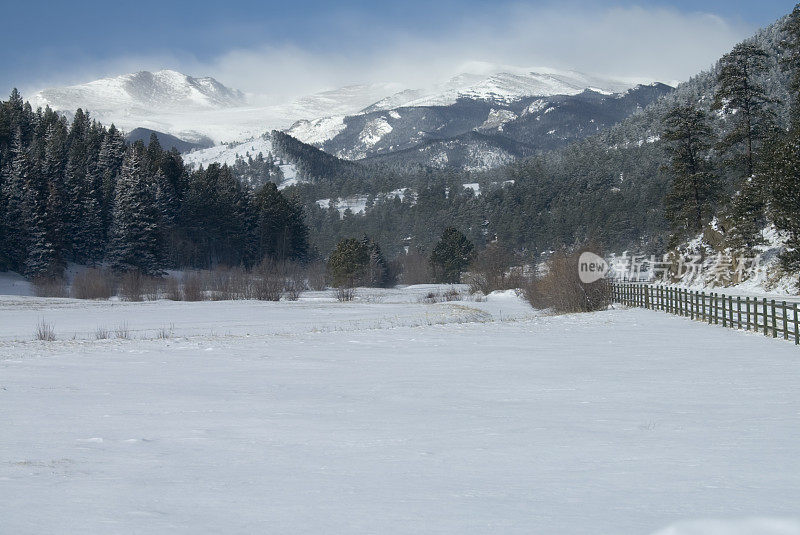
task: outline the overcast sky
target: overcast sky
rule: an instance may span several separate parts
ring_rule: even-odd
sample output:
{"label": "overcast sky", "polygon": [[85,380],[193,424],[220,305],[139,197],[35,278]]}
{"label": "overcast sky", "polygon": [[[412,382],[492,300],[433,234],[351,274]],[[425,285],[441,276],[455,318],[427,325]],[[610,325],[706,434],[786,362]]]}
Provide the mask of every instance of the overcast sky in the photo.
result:
{"label": "overcast sky", "polygon": [[414,88],[461,72],[488,69],[485,64],[569,68],[596,74],[670,81],[682,80],[707,67],[738,41],[790,11],[795,3],[775,0],[677,1],[652,2],[560,1],[513,2],[472,0],[453,1],[409,0],[391,2],[286,0],[279,2],[264,1],[212,2],[40,2],[34,0],[3,5],[4,31],[0,33],[0,90],[18,86],[26,93],[46,86],[77,83],[138,70],[176,69],[194,76],[213,76],[225,84],[255,94],[297,95],[353,83],[396,82]]}

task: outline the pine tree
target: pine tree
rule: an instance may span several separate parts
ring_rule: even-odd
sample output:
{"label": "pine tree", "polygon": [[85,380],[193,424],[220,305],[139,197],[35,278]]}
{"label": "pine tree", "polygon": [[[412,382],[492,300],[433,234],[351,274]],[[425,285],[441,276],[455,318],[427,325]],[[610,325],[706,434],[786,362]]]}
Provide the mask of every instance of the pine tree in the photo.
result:
{"label": "pine tree", "polygon": [[389,274],[389,269],[388,264],[378,244],[365,235],[362,239],[362,243],[368,252],[369,260],[365,273],[365,285],[372,287],[386,287],[390,285]]}
{"label": "pine tree", "polygon": [[792,129],[800,130],[800,4],[797,4],[789,16],[783,28],[784,38],[781,43],[782,60],[781,61],[783,69],[789,74],[790,116]]}
{"label": "pine tree", "polygon": [[124,139],[117,129],[112,124],[106,133],[101,143],[99,152],[97,172],[99,176],[100,183],[98,192],[103,231],[103,242],[107,241],[111,226],[117,178],[121,170],[125,154],[125,144]]}
{"label": "pine tree", "polygon": [[331,276],[333,285],[337,287],[353,288],[363,283],[366,270],[368,269],[370,260],[370,253],[363,241],[353,238],[349,238],[340,241],[330,256],[328,262],[328,270]]}
{"label": "pine tree", "polygon": [[776,228],[788,234],[787,248],[781,255],[781,260],[784,267],[791,270],[800,270],[800,4],[798,4],[790,15],[784,28],[785,38],[782,43],[784,58],[783,66],[790,76],[791,99],[790,106],[790,128],[787,134],[777,141],[775,150],[771,152],[765,175],[770,188],[772,215]]}
{"label": "pine tree", "polygon": [[308,252],[308,229],[303,220],[302,208],[287,198],[279,191],[274,183],[267,182],[257,192],[254,198],[254,203],[256,214],[256,228],[257,260],[269,257],[279,261],[292,260],[303,260]]}
{"label": "pine tree", "polygon": [[11,151],[11,163],[4,181],[3,199],[5,206],[5,254],[12,269],[21,272],[24,268],[24,263],[27,256],[28,230],[27,223],[26,199],[27,195],[26,191],[31,171],[31,163],[28,156],[27,149],[23,144],[21,128],[17,128],[14,135]]}
{"label": "pine tree", "polygon": [[712,144],[713,139],[707,116],[703,111],[692,105],[685,105],[674,108],[664,119],[665,129],[662,136],[671,160],[667,170],[671,172],[673,178],[666,200],[665,215],[671,224],[673,245],[688,234],[699,233],[712,214],[718,195],[717,179],[708,160],[708,152]]}
{"label": "pine tree", "polygon": [[107,253],[107,260],[114,269],[122,271],[136,270],[146,274],[160,274],[162,270],[162,234],[159,226],[160,218],[155,200],[154,188],[145,175],[142,163],[143,157],[140,148],[134,146],[127,151],[116,189],[111,236]]}
{"label": "pine tree", "polygon": [[772,209],[775,226],[788,234],[787,248],[781,255],[781,261],[785,268],[792,270],[800,270],[800,128],[793,128],[787,137],[779,143],[773,154],[767,174],[771,187]]}
{"label": "pine tree", "polygon": [[775,119],[774,114],[770,108],[771,101],[764,88],[757,80],[767,69],[768,54],[755,44],[740,43],[729,53],[722,57],[717,78],[718,85],[712,108],[732,117],[733,129],[721,140],[720,145],[724,152],[732,153],[732,163],[743,168],[743,178],[753,177],[757,168],[757,152],[761,144],[774,131]]}
{"label": "pine tree", "polygon": [[446,283],[460,283],[461,273],[470,265],[474,246],[460,231],[453,227],[449,227],[444,230],[440,240],[433,249],[430,260],[437,282]]}

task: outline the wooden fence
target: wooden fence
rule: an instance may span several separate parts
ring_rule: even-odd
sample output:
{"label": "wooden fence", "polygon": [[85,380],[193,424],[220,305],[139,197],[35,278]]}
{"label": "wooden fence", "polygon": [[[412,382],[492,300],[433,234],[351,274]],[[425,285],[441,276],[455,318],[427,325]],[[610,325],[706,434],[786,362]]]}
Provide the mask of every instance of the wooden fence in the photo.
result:
{"label": "wooden fence", "polygon": [[733,296],[716,293],[708,293],[667,286],[659,286],[631,283],[612,283],[612,301],[628,306],[658,310],[713,324],[720,324],[725,327],[755,331],[774,338],[782,337],[787,340],[793,339],[796,345],[800,344],[800,326],[798,320],[798,303],[762,298]]}

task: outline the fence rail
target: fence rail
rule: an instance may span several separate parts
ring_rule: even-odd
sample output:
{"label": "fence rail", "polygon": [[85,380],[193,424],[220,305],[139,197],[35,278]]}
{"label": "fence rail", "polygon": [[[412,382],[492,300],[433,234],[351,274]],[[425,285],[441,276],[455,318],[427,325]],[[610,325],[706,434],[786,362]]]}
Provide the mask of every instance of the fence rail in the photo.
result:
{"label": "fence rail", "polygon": [[763,298],[734,296],[716,293],[708,293],[667,286],[658,286],[630,283],[612,283],[612,301],[628,306],[639,307],[663,311],[696,320],[742,330],[761,332],[766,336],[781,337],[787,340],[794,340],[795,345],[800,345],[800,324],[798,320],[798,303],[790,303]]}

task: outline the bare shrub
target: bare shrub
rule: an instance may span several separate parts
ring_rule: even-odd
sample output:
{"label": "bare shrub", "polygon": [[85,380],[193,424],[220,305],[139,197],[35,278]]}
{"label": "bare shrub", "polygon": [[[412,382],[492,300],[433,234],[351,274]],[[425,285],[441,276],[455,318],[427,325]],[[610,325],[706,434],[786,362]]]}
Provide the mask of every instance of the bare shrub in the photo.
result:
{"label": "bare shrub", "polygon": [[355,289],[351,287],[343,286],[336,288],[335,293],[337,300],[341,302],[349,302],[354,300],[355,296]]}
{"label": "bare shrub", "polygon": [[95,331],[94,336],[96,340],[101,340],[108,339],[110,336],[110,331],[106,328],[102,327],[98,327]]}
{"label": "bare shrub", "polygon": [[243,269],[238,267],[219,267],[209,274],[209,287],[210,295],[212,300],[230,300],[247,299],[250,294],[250,274]]}
{"label": "bare shrub", "polygon": [[243,269],[238,267],[230,270],[228,276],[228,283],[227,291],[228,299],[242,300],[243,299],[249,299],[252,294],[252,274]]}
{"label": "bare shrub", "polygon": [[194,302],[203,300],[205,296],[205,278],[202,273],[194,272],[186,272],[183,277],[183,299],[186,301],[190,301]]}
{"label": "bare shrub", "polygon": [[424,284],[433,282],[433,276],[428,258],[417,248],[411,248],[407,253],[401,255],[394,260],[400,265],[396,268],[398,280],[404,284],[411,285],[420,284]]}
{"label": "bare shrub", "polygon": [[164,326],[159,329],[156,334],[157,339],[169,339],[173,337],[174,331],[174,324],[170,324],[169,327]]}
{"label": "bare shrub", "polygon": [[451,288],[446,291],[442,293],[442,299],[447,302],[454,301],[461,301],[462,297],[461,293],[455,288]]}
{"label": "bare shrub", "polygon": [[305,266],[305,275],[307,283],[309,289],[317,291],[321,291],[327,289],[326,270],[325,263],[317,261],[309,264]]}
{"label": "bare shrub", "polygon": [[170,276],[165,280],[164,285],[164,295],[166,299],[174,301],[181,301],[183,297],[180,281],[175,277]]}
{"label": "bare shrub", "polygon": [[161,277],[144,276],[142,282],[143,298],[148,301],[154,301],[160,299],[162,292],[164,281]]}
{"label": "bare shrub", "polygon": [[443,292],[428,292],[420,301],[427,304],[433,304],[443,302],[461,301],[463,298],[462,294],[455,288],[451,288]]}
{"label": "bare shrub", "polygon": [[548,309],[558,313],[588,312],[607,308],[610,302],[610,286],[605,279],[589,284],[580,281],[578,261],[580,255],[586,248],[574,252],[558,251],[547,261],[547,273],[537,279],[533,279],[524,290],[525,297],[535,308]]}
{"label": "bare shrub", "polygon": [[97,268],[90,268],[76,275],[72,283],[71,289],[72,297],[79,299],[108,299],[114,295],[115,291],[115,287],[114,276],[110,273]]}
{"label": "bare shrub", "polygon": [[37,326],[35,333],[36,339],[42,341],[55,341],[56,337],[53,323],[49,323],[42,319]]}
{"label": "bare shrub", "polygon": [[121,339],[130,339],[131,333],[129,327],[127,323],[124,322],[116,328],[114,332],[116,338]]}
{"label": "bare shrub", "polygon": [[258,300],[267,301],[279,301],[284,288],[284,282],[283,278],[275,274],[257,274],[253,280],[253,297]]}
{"label": "bare shrub", "polygon": [[284,289],[285,280],[283,267],[273,260],[268,258],[262,261],[254,270],[252,282],[252,296],[256,299],[266,301],[279,301]]}
{"label": "bare shrub", "polygon": [[32,280],[35,295],[39,297],[56,297],[60,298],[69,296],[67,284],[63,278],[58,278],[40,277]]}
{"label": "bare shrub", "polygon": [[137,302],[143,300],[145,289],[145,277],[137,269],[123,274],[120,280],[119,292],[122,299],[126,301]]}
{"label": "bare shrub", "polygon": [[470,266],[470,272],[464,275],[465,282],[469,285],[469,290],[472,294],[480,292],[486,295],[496,290],[505,290],[515,288],[514,283],[519,283],[518,279],[512,276],[512,265],[515,259],[513,252],[505,247],[497,243],[492,243],[475,256]]}
{"label": "bare shrub", "polygon": [[306,288],[305,271],[302,266],[293,262],[287,262],[284,266],[284,298],[290,301],[295,301],[299,299],[300,295]]}
{"label": "bare shrub", "polygon": [[301,280],[291,276],[289,276],[285,279],[284,286],[284,295],[287,300],[292,301],[297,301],[305,287]]}

